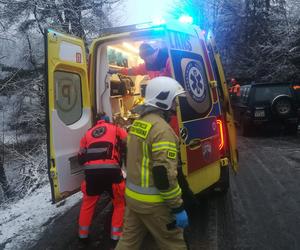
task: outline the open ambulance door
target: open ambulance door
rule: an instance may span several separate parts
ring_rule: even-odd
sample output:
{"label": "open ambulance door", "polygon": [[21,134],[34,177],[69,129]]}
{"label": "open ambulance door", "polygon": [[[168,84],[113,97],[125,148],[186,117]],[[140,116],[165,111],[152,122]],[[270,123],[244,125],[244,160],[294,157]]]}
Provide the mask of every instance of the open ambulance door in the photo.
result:
{"label": "open ambulance door", "polygon": [[219,104],[216,89],[211,67],[208,67],[209,61],[203,37],[199,29],[192,25],[189,25],[169,22],[167,25],[167,34],[169,43],[171,63],[174,77],[183,86],[186,91],[186,97],[178,97],[178,102],[177,115],[180,131],[181,145],[180,143],[181,152],[182,170],[186,177],[190,187],[194,193],[199,193],[218,181],[220,176],[220,164],[218,164],[220,160],[219,149],[219,131],[217,125],[217,118],[220,112]]}
{"label": "open ambulance door", "polygon": [[210,59],[215,72],[217,73],[217,80],[219,82],[224,100],[225,114],[227,132],[229,139],[230,158],[231,166],[236,173],[239,167],[238,164],[238,159],[237,140],[236,131],[232,107],[231,107],[229,95],[224,72],[219,52],[218,51],[212,34],[208,32],[207,41],[207,45],[209,52],[211,55]]}
{"label": "open ambulance door", "polygon": [[52,201],[55,203],[78,191],[81,183],[84,177],[83,168],[77,163],[77,155],[79,148],[80,139],[91,125],[91,107],[88,86],[87,67],[84,42],[80,39],[76,38],[48,29],[45,33],[45,53],[47,78],[46,89],[47,106],[46,110],[47,120],[48,167],[48,172],[51,185],[52,197]]}

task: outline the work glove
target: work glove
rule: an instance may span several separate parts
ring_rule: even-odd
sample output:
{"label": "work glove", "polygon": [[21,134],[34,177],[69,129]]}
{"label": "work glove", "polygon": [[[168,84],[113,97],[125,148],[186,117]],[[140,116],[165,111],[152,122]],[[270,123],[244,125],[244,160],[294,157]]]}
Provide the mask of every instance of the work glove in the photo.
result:
{"label": "work glove", "polygon": [[176,223],[177,227],[184,228],[188,226],[188,218],[187,214],[185,210],[184,210],[180,212],[175,214],[176,219]]}
{"label": "work glove", "polygon": [[120,71],[117,69],[109,69],[108,72],[108,74],[116,74]]}

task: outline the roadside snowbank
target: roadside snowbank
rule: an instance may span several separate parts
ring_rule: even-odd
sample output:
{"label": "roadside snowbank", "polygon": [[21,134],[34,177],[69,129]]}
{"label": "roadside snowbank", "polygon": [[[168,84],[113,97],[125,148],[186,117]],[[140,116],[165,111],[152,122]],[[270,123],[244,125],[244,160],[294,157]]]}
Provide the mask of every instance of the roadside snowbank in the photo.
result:
{"label": "roadside snowbank", "polygon": [[52,204],[50,199],[51,195],[50,186],[46,185],[23,199],[14,204],[11,204],[6,207],[0,209],[0,249],[6,250],[11,249],[15,250],[20,249],[25,249],[21,246],[28,245],[31,241],[35,241],[39,236],[47,227],[50,221],[52,221],[55,217],[60,215],[67,211],[79,201],[81,197],[80,192],[67,199],[65,203],[63,203],[59,206]]}

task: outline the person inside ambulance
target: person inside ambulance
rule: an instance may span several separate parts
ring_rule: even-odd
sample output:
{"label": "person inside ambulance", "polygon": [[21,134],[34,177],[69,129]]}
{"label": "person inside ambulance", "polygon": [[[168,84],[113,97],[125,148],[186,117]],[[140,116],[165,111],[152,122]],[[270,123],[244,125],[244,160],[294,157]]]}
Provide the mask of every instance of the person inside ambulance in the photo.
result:
{"label": "person inside ambulance", "polygon": [[81,183],[81,190],[83,194],[83,198],[79,218],[79,238],[81,243],[88,243],[89,230],[96,205],[104,192],[106,192],[113,198],[113,212],[111,224],[111,242],[113,247],[115,246],[121,235],[122,231],[125,202],[124,194],[125,190],[125,183],[121,169],[122,153],[126,148],[125,141],[128,133],[123,129],[113,124],[109,123],[109,117],[103,113],[97,116],[97,123],[85,133],[80,142],[80,149],[78,155],[78,160],[81,165],[84,165],[85,180]]}
{"label": "person inside ambulance", "polygon": [[[169,57],[167,48],[158,48],[154,49],[152,46],[147,43],[142,43],[139,48],[139,56],[144,60],[144,64],[140,64],[136,67],[119,69],[118,70],[110,69],[109,72],[110,74],[119,73],[125,75],[131,76],[142,75],[147,75],[151,79],[158,76],[165,76],[172,77],[170,62],[170,58]],[[170,118],[170,123],[172,128],[173,128],[177,135],[179,135],[179,128],[177,118],[174,113]],[[132,111],[135,112],[135,110]]]}
{"label": "person inside ambulance", "polygon": [[152,46],[147,43],[142,43],[139,48],[139,55],[144,61],[144,63],[138,65],[138,66],[130,68],[114,69],[109,69],[109,73],[113,74],[118,73],[125,75],[131,76],[142,75],[148,75],[150,79],[159,76],[171,76],[170,59],[168,53],[168,48],[158,48],[154,49]]}
{"label": "person inside ambulance", "polygon": [[240,85],[235,78],[232,78],[231,81],[231,87],[229,88],[229,92],[230,96],[233,101],[236,101],[239,96],[240,98]]}
{"label": "person inside ambulance", "polygon": [[149,80],[146,90],[145,98],[145,102],[142,106],[140,118],[134,121],[129,131],[127,149],[127,175],[125,196],[126,198],[126,211],[124,221],[124,229],[123,234],[116,248],[122,250],[140,249],[144,237],[149,231],[155,239],[160,249],[187,249],[183,234],[183,228],[188,227],[188,216],[183,206],[183,202],[181,197],[182,191],[177,180],[177,173],[179,146],[178,138],[168,123],[170,115],[176,109],[175,97],[179,95],[184,95],[185,91],[177,81],[169,77],[160,76]]}

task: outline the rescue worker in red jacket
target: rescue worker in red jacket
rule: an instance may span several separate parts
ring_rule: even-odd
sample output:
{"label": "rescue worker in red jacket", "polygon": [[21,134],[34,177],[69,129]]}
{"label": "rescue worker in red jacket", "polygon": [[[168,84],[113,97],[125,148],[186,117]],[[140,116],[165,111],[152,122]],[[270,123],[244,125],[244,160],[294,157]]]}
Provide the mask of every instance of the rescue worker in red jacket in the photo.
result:
{"label": "rescue worker in red jacket", "polygon": [[240,96],[240,85],[235,78],[232,78],[231,81],[231,86],[229,90],[230,96],[233,99],[235,99]]}
{"label": "rescue worker in red jacket", "polygon": [[108,192],[113,199],[113,212],[111,226],[111,244],[115,246],[121,235],[122,231],[125,202],[124,194],[125,190],[125,183],[121,169],[121,154],[124,153],[125,147],[125,140],[127,136],[127,132],[123,129],[113,124],[109,123],[109,118],[103,114],[96,124],[96,125],[87,131],[80,141],[80,149],[78,155],[79,163],[84,165],[85,179],[81,185],[81,190],[83,194],[83,199],[80,212],[79,221],[79,237],[82,242],[86,243],[88,242],[89,230],[96,205],[103,192]]}
{"label": "rescue worker in red jacket", "polygon": [[157,48],[155,49],[150,45],[146,43],[142,43],[139,48],[139,55],[144,61],[144,63],[138,65],[138,66],[130,68],[125,68],[118,70],[110,69],[109,73],[119,73],[125,75],[131,76],[142,75],[148,75],[150,79],[159,76],[171,76],[170,58],[169,57],[167,48]]}

